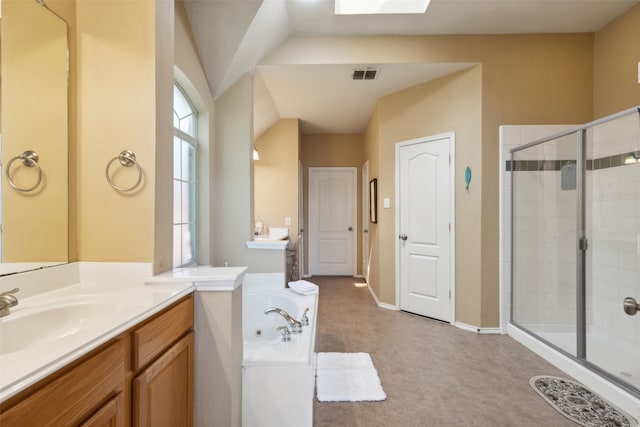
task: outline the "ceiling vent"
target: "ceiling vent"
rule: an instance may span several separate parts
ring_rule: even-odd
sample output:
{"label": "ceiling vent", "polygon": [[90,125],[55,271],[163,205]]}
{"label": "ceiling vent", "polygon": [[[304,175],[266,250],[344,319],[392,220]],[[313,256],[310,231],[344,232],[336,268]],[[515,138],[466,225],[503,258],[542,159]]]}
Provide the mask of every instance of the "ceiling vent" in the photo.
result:
{"label": "ceiling vent", "polygon": [[353,70],[352,79],[355,80],[375,80],[377,79],[379,70],[374,68],[368,68],[364,69],[360,68],[361,69],[355,69]]}

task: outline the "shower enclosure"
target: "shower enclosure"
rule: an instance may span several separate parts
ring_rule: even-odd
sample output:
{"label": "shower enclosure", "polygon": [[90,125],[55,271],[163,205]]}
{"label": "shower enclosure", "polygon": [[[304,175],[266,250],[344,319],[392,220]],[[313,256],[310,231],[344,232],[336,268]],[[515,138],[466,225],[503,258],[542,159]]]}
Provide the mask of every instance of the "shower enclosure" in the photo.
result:
{"label": "shower enclosure", "polygon": [[640,314],[634,316],[633,298],[640,303],[640,106],[593,122],[577,128],[512,149],[511,158],[507,165],[511,172],[511,323],[572,358],[635,396],[640,398]]}

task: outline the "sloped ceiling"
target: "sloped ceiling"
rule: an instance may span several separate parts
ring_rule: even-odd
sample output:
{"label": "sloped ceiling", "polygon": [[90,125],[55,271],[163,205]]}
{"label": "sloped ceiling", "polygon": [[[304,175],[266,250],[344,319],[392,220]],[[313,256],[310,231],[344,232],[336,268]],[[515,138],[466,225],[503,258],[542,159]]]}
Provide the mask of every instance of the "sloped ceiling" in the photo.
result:
{"label": "sloped ceiling", "polygon": [[184,0],[188,16],[203,65],[215,99],[220,96],[241,77],[248,72],[254,72],[255,135],[259,135],[280,117],[296,117],[301,119],[303,133],[340,133],[361,132],[378,97],[458,70],[470,64],[431,64],[377,65],[381,70],[379,80],[355,83],[349,79],[353,66],[343,64],[310,66],[278,65],[259,66],[261,59],[292,35],[408,35],[431,34],[505,34],[530,33],[594,32],[638,3],[638,0],[433,0],[424,15],[398,15],[334,16],[334,0]]}

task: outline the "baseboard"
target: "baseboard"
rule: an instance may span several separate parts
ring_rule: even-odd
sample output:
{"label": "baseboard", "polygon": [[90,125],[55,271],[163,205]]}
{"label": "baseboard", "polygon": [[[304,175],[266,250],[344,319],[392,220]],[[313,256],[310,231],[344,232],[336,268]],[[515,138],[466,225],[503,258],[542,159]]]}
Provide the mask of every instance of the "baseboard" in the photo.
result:
{"label": "baseboard", "polygon": [[455,326],[463,330],[474,332],[480,334],[500,334],[500,328],[481,328],[471,325],[459,322],[455,322],[454,325]]}
{"label": "baseboard", "polygon": [[364,275],[361,274],[357,274],[353,276],[355,278],[364,279]]}
{"label": "baseboard", "polygon": [[494,334],[501,335],[502,333],[500,328],[480,328],[479,333],[480,334]]}
{"label": "baseboard", "polygon": [[398,307],[394,305],[384,303],[380,302],[378,298],[369,285],[367,283],[367,287],[370,293],[374,299],[377,305],[381,308],[397,311],[398,311]]}

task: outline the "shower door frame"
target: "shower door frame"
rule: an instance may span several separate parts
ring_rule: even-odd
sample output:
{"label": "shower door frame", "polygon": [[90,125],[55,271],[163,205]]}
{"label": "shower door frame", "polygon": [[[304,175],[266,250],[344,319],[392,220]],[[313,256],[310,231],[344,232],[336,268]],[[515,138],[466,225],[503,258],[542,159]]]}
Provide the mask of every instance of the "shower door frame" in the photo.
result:
{"label": "shower door frame", "polygon": [[[587,143],[586,139],[588,129],[635,113],[640,117],[640,105],[573,128],[533,141],[510,150],[510,191],[511,195],[510,206],[511,227],[510,234],[510,274],[511,288],[510,297],[511,301],[509,323],[515,327],[599,375],[636,397],[640,399],[640,390],[587,360],[586,356],[586,253],[589,243],[586,233],[586,199]],[[514,230],[513,214],[514,210],[514,153],[564,137],[576,134],[577,138],[576,149],[576,292],[576,355],[572,354],[560,347],[550,342],[529,329],[516,323],[514,319]]]}

